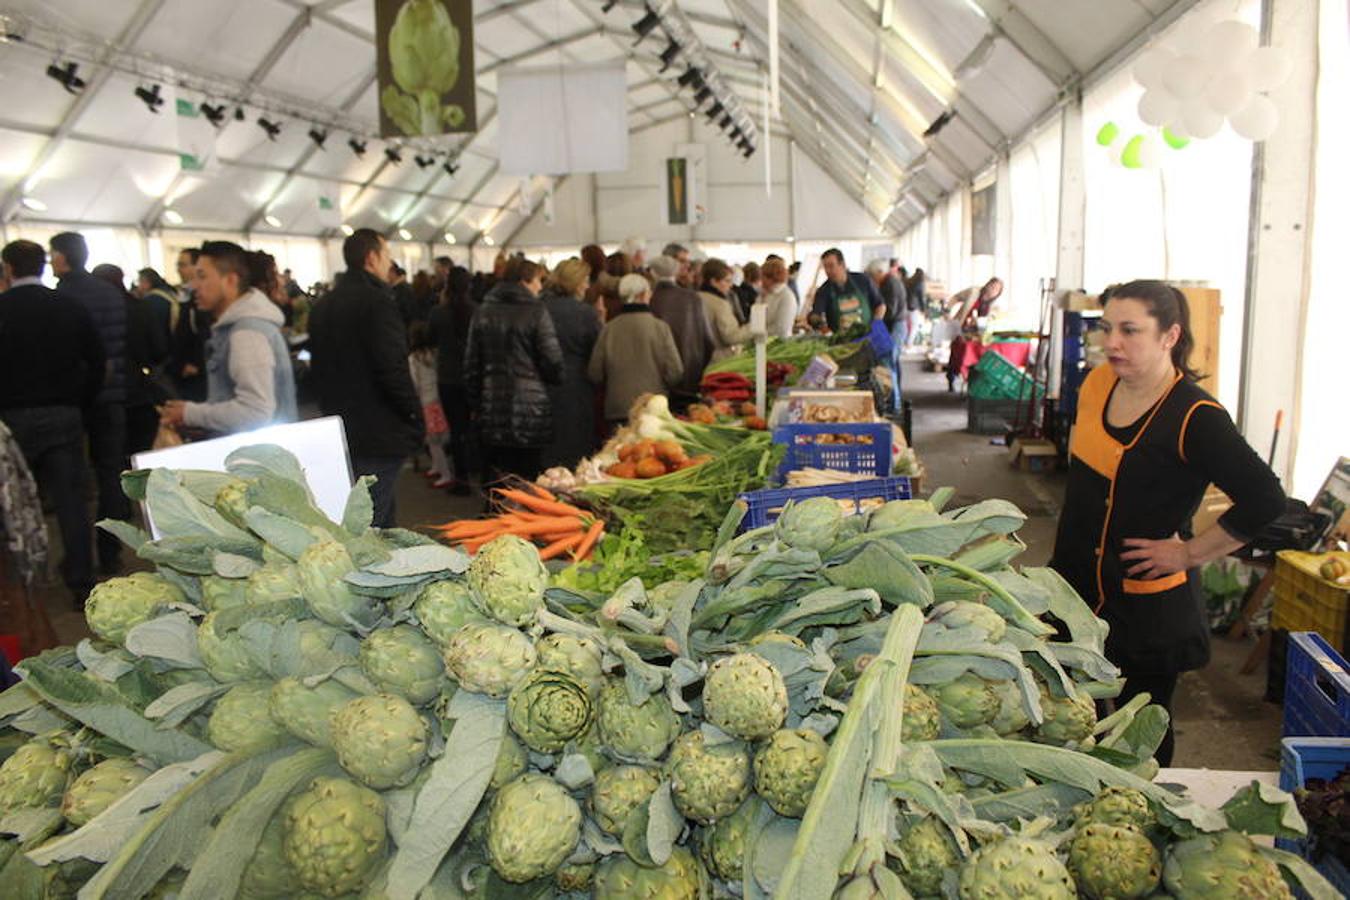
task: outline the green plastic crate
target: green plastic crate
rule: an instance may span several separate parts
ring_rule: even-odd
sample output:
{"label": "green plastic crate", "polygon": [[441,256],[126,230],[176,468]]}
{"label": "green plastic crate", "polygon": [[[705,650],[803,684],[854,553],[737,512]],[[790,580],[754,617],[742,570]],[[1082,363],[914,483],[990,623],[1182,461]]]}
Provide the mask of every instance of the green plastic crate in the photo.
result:
{"label": "green plastic crate", "polygon": [[968,394],[973,397],[984,400],[1007,399],[1013,400],[1035,398],[1039,401],[1043,391],[1030,377],[994,350],[983,354],[971,371],[969,379]]}

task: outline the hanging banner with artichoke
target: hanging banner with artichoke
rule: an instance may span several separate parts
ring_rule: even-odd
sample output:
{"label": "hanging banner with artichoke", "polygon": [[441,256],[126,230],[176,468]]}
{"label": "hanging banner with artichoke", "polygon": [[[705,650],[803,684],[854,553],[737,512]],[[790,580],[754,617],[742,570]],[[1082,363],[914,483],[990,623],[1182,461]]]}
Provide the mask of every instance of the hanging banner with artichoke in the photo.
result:
{"label": "hanging banner with artichoke", "polygon": [[476,131],[476,103],[472,0],[376,0],[376,43],[381,137],[391,138]]}

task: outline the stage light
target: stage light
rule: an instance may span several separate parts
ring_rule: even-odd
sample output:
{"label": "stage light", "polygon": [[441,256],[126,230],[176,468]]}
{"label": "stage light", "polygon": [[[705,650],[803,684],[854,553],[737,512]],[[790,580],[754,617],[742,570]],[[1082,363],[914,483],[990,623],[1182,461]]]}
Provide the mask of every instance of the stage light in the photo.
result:
{"label": "stage light", "polygon": [[360,158],[364,157],[367,150],[367,145],[366,141],[359,140],[354,137],[347,142],[354,155]]}
{"label": "stage light", "polygon": [[256,124],[265,132],[270,142],[276,140],[281,131],[281,126],[271,121],[264,117],[259,117]]}
{"label": "stage light", "polygon": [[143,86],[139,86],[135,89],[134,93],[147,107],[151,113],[157,114],[165,102],[165,100],[161,94],[161,85],[155,84],[148,88]]}
{"label": "stage light", "polygon": [[635,42],[635,46],[640,43],[646,37],[660,24],[660,17],[653,11],[649,8],[647,8],[645,15],[637,22],[632,26],[634,31],[638,36]]}

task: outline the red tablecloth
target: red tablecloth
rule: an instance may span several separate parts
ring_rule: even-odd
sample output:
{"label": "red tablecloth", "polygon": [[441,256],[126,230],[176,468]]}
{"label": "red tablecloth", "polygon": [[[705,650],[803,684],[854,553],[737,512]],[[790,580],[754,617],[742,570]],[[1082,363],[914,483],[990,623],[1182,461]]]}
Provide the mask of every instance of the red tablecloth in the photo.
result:
{"label": "red tablecloth", "polygon": [[948,367],[948,372],[955,372],[964,378],[985,352],[992,351],[998,353],[1018,368],[1024,368],[1029,359],[1031,350],[1031,343],[1026,341],[1002,342],[994,342],[986,346],[978,339],[958,337],[951,344],[951,360]]}

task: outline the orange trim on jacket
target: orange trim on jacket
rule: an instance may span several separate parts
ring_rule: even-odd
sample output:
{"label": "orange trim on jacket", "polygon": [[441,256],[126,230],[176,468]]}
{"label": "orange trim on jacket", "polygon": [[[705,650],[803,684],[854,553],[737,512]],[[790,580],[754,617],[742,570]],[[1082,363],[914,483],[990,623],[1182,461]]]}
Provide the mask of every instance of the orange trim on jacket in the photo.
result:
{"label": "orange trim on jacket", "polygon": [[1195,403],[1188,411],[1183,420],[1178,436],[1177,449],[1179,458],[1185,463],[1189,463],[1184,449],[1185,439],[1189,423],[1194,413],[1200,408],[1204,406],[1211,406],[1222,411],[1223,407],[1219,403],[1206,400]]}

